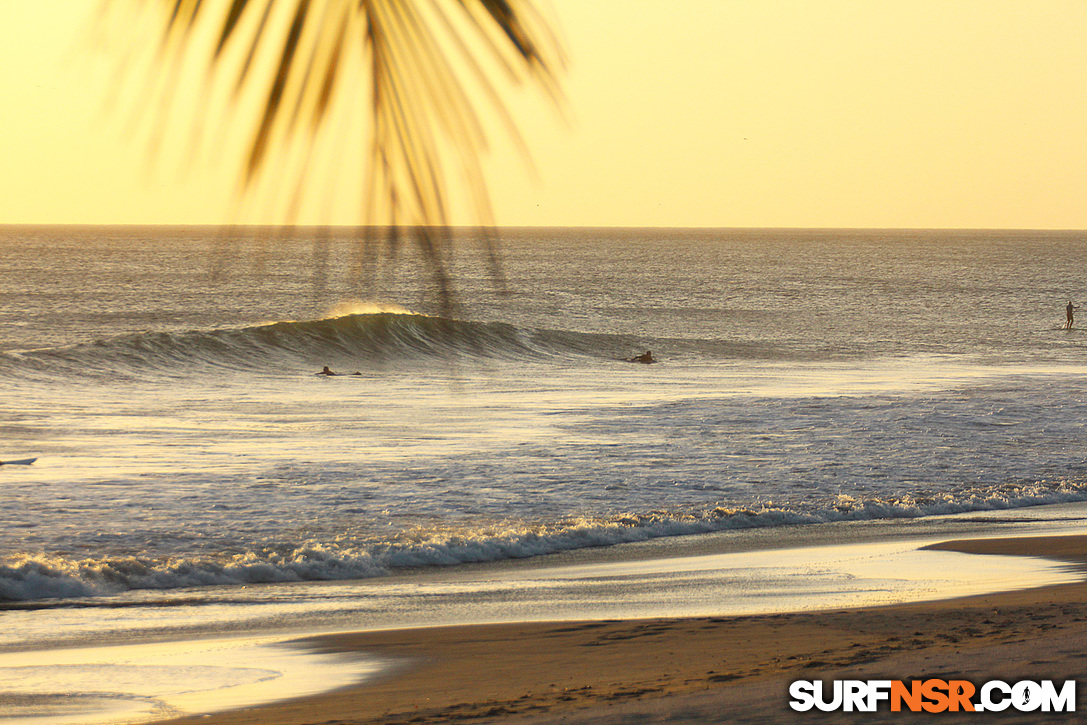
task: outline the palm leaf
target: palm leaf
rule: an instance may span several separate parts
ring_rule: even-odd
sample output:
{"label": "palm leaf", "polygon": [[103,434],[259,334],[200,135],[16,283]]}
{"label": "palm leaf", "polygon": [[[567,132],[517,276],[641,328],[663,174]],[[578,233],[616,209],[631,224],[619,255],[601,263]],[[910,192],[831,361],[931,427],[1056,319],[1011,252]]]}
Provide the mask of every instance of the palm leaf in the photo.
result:
{"label": "palm leaf", "polygon": [[[407,228],[430,267],[444,301],[450,300],[450,284],[444,261],[448,235],[438,230],[448,223],[449,147],[479,212],[486,215],[489,203],[479,163],[489,144],[478,106],[482,103],[519,144],[516,129],[502,103],[497,82],[532,83],[558,98],[555,72],[563,63],[555,37],[527,0],[124,0],[124,4],[156,5],[161,14],[160,55],[174,58],[162,68],[194,63],[191,55],[201,31],[215,32],[206,60],[210,83],[227,73],[237,98],[256,89],[264,98],[251,124],[241,172],[244,186],[251,189],[289,148],[312,150],[317,138],[326,129],[337,98],[367,94],[369,151],[362,169],[369,198],[359,209],[364,229],[387,226]],[[299,178],[287,208],[297,209],[308,180]],[[383,235],[389,250],[394,251],[401,234]],[[115,7],[121,0],[103,0]]]}

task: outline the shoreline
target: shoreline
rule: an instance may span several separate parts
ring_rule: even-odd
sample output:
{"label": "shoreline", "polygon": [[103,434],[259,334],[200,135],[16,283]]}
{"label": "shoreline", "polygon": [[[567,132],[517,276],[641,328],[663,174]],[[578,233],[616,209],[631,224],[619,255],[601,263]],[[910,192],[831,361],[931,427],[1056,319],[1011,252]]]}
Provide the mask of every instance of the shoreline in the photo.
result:
{"label": "shoreline", "polygon": [[[367,682],[333,692],[231,712],[189,716],[166,723],[298,725],[315,722],[366,723],[521,720],[547,722],[560,717],[566,722],[618,722],[625,718],[682,722],[779,722],[796,716],[786,705],[788,683],[795,679],[875,676],[897,678],[955,675],[975,681],[994,679],[1087,679],[1087,580],[1074,583],[922,602],[785,614],[471,625],[331,634],[299,642],[321,652],[377,656],[400,664]],[[1057,559],[1087,571],[1087,534],[946,541],[926,548],[984,555],[1015,555]],[[864,722],[902,721],[902,713],[862,713]],[[1023,713],[1005,713],[990,719],[1012,722]]]}

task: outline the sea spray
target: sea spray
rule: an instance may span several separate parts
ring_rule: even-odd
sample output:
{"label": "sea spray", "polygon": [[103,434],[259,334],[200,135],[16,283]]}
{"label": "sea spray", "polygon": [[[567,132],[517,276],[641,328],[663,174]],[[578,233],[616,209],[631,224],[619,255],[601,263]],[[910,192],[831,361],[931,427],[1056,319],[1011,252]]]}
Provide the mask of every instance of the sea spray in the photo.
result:
{"label": "sea spray", "polygon": [[718,506],[703,511],[627,513],[600,518],[570,518],[545,525],[511,522],[479,528],[407,531],[385,540],[304,541],[296,545],[287,543],[232,555],[153,558],[136,555],[78,559],[55,555],[25,555],[0,558],[0,603],[102,596],[143,589],[179,589],[204,586],[372,578],[409,568],[445,566],[541,556],[570,550],[643,541],[656,538],[765,527],[918,517],[1082,501],[1087,501],[1087,482],[1059,481],[1016,487],[1014,496],[1005,491],[975,492],[968,497],[939,496],[860,501],[850,498],[828,506],[733,508]]}

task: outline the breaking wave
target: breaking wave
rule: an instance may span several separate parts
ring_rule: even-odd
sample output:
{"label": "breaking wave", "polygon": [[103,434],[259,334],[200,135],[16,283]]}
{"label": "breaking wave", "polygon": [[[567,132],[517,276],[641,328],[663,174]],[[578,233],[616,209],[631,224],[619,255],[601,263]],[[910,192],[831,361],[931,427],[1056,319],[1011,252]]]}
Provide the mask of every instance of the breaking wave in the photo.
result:
{"label": "breaking wave", "polygon": [[195,367],[243,369],[274,369],[334,361],[363,367],[391,362],[461,359],[538,359],[559,356],[585,356],[618,359],[643,346],[644,341],[627,336],[558,331],[520,327],[506,323],[457,320],[402,312],[369,312],[311,321],[292,321],[235,329],[178,333],[146,332],[60,348],[0,354],[0,367],[42,372],[117,372],[150,370],[158,372],[189,370]]}
{"label": "breaking wave", "polygon": [[83,559],[37,554],[0,560],[0,602],[15,603],[114,595],[133,590],[169,590],[204,586],[370,578],[387,575],[399,569],[455,565],[532,557],[583,548],[615,545],[665,537],[764,527],[866,520],[911,518],[978,511],[1000,510],[1087,500],[1087,487],[1072,481],[1061,480],[977,490],[965,496],[940,495],[863,500],[845,496],[813,506],[764,506],[738,509],[721,506],[693,512],[653,512],[593,518],[570,518],[548,525],[507,524],[457,532],[430,532],[421,536],[403,534],[391,540],[349,544],[313,542],[273,546],[234,555],[154,558],[131,555]]}

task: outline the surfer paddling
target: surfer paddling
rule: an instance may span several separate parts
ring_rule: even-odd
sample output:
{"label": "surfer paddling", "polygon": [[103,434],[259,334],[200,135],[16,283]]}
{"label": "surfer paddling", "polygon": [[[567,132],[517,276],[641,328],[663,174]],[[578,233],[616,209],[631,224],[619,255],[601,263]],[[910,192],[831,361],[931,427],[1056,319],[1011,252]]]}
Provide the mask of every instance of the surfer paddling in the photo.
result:
{"label": "surfer paddling", "polygon": [[[328,366],[324,366],[322,370],[314,375],[327,377],[330,376],[338,376],[342,374],[338,373],[331,370]],[[352,376],[362,376],[362,374],[359,370],[350,374]]]}
{"label": "surfer paddling", "polygon": [[647,364],[658,362],[653,356],[651,351],[648,350],[641,355],[626,359],[627,362]]}
{"label": "surfer paddling", "polygon": [[1071,330],[1073,328],[1074,320],[1074,311],[1080,308],[1078,306],[1074,306],[1070,300],[1066,307],[1066,316],[1067,320],[1066,322],[1065,329]]}

